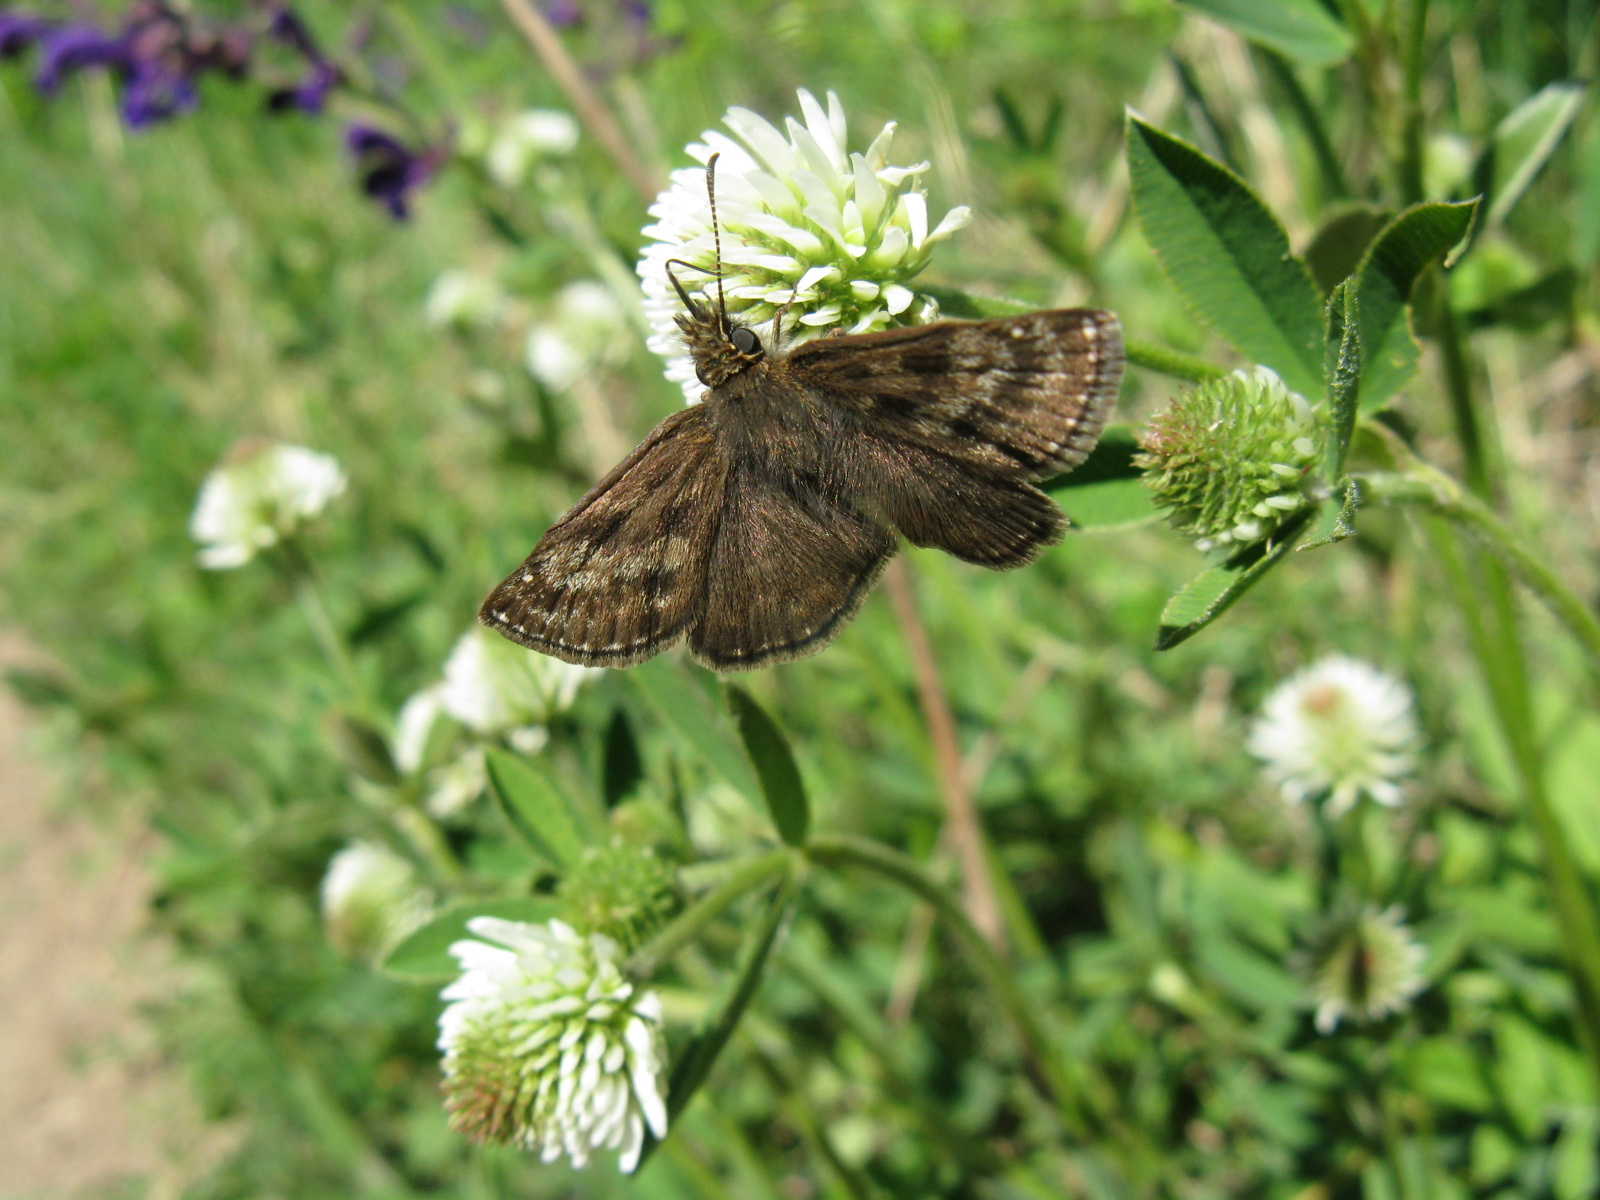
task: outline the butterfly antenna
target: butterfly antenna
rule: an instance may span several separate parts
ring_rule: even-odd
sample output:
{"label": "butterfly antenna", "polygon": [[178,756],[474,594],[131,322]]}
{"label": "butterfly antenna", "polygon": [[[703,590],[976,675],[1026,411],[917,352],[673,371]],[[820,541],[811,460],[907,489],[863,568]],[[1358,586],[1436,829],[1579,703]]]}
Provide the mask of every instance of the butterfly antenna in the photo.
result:
{"label": "butterfly antenna", "polygon": [[704,310],[696,301],[691,298],[681,283],[673,273],[672,268],[674,264],[695,269],[702,269],[681,260],[668,260],[664,265],[666,275],[689,313],[695,320],[704,322],[706,318]]}
{"label": "butterfly antenna", "polygon": [[720,229],[716,210],[715,187],[715,166],[721,152],[715,152],[708,159],[706,171],[708,196],[713,230],[716,265],[716,277],[718,284],[719,308],[723,326],[727,325],[727,313],[723,279],[723,266],[720,245]]}

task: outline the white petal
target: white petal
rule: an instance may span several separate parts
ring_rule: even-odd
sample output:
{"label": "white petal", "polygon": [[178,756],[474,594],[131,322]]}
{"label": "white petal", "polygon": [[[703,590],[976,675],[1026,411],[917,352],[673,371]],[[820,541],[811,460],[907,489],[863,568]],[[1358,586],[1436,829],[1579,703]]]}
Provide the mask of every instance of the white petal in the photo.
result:
{"label": "white petal", "polygon": [[883,296],[885,306],[890,314],[898,316],[909,308],[915,297],[911,290],[899,284],[892,284],[884,289]]}
{"label": "white petal", "polygon": [[781,177],[789,176],[799,166],[794,152],[776,128],[753,111],[740,107],[731,107],[724,118],[724,123],[749,145],[766,168]]}
{"label": "white petal", "polygon": [[973,218],[972,210],[967,206],[958,206],[950,210],[926,239],[927,244],[935,243],[968,226]]}
{"label": "white petal", "polygon": [[875,229],[882,214],[887,192],[864,157],[855,153],[852,157],[852,165],[855,181],[854,198],[860,209],[863,223],[867,230]]}
{"label": "white petal", "polygon": [[927,236],[927,217],[925,196],[919,192],[908,192],[900,196],[896,217],[896,223],[904,223],[909,234],[911,246],[920,250]]}

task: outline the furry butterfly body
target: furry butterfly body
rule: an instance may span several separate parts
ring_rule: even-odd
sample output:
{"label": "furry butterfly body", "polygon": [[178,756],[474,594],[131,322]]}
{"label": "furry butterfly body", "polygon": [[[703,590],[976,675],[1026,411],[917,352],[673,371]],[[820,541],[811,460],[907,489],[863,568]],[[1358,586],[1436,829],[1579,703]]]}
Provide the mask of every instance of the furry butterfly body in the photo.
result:
{"label": "furry butterfly body", "polygon": [[1119,390],[1124,350],[1117,317],[1101,310],[1047,311],[983,322],[954,322],[809,341],[780,354],[764,351],[757,332],[684,297],[690,315],[678,319],[707,391],[704,401],[670,416],[545,534],[524,564],[488,596],[479,618],[515,642],[566,661],[607,667],[636,664],[686,637],[693,657],[716,671],[744,670],[810,654],[824,647],[853,616],[898,544],[896,536],[996,570],[1022,566],[1062,535],[1066,518],[1034,483],[1077,466],[1093,447]]}

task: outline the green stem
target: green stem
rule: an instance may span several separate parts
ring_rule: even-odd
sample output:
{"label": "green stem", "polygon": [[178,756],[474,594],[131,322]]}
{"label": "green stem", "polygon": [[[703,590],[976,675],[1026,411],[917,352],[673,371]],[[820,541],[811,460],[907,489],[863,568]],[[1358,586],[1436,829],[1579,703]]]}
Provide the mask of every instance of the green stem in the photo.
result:
{"label": "green stem", "polygon": [[628,974],[638,980],[648,979],[669,959],[742,896],[786,870],[792,859],[790,851],[776,851],[745,863],[724,881],[691,905],[630,957],[625,968]]}
{"label": "green stem", "polygon": [[825,865],[862,867],[897,882],[929,904],[954,933],[978,973],[1005,1010],[1018,1035],[1031,1068],[1028,1076],[1045,1099],[1054,1104],[1070,1128],[1081,1130],[1074,1088],[1035,1014],[1034,1004],[1018,986],[1012,971],[973,924],[957,901],[913,860],[895,849],[870,840],[846,835],[819,835],[810,840],[805,851],[812,860]]}
{"label": "green stem", "polygon": [[804,1090],[788,1074],[776,1058],[752,1040],[746,1040],[751,1056],[766,1076],[785,1113],[813,1154],[820,1157],[853,1200],[872,1200],[873,1190],[861,1173],[847,1164],[839,1154],[806,1098]]}
{"label": "green stem", "polygon": [[1410,474],[1372,473],[1354,475],[1364,497],[1384,503],[1421,507],[1434,512],[1473,534],[1513,577],[1541,600],[1582,646],[1600,669],[1600,623],[1587,604],[1560,579],[1556,572],[1529,549],[1529,538],[1519,534],[1478,498],[1462,490],[1452,479],[1429,467],[1414,467]]}
{"label": "green stem", "polygon": [[1424,56],[1429,0],[1411,0],[1408,9],[1404,44],[1402,48],[1404,77],[1400,113],[1400,155],[1398,165],[1398,181],[1403,205],[1419,203],[1424,197],[1423,179],[1425,126],[1422,99]]}
{"label": "green stem", "polygon": [[1284,95],[1293,114],[1304,132],[1312,150],[1327,199],[1343,199],[1349,197],[1350,189],[1343,169],[1317,108],[1305,90],[1292,64],[1279,53],[1264,46],[1257,45],[1253,49]]}
{"label": "green stem", "polygon": [[[667,1102],[669,1123],[674,1125],[705,1080],[733,1033],[764,977],[765,967],[780,930],[793,909],[803,874],[793,857],[785,854],[790,867],[757,926],[745,942],[732,987],[709,1021],[685,1049],[671,1073]],[[640,1161],[641,1167],[657,1143],[653,1136],[646,1139]]]}
{"label": "green stem", "polygon": [[317,642],[346,695],[348,701],[364,714],[370,709],[365,690],[345,640],[339,633],[324,603],[314,574],[306,570],[295,584],[296,599]]}
{"label": "green stem", "polygon": [[1160,373],[1195,383],[1223,376],[1227,372],[1201,358],[1137,339],[1125,339],[1125,354],[1127,362]]}

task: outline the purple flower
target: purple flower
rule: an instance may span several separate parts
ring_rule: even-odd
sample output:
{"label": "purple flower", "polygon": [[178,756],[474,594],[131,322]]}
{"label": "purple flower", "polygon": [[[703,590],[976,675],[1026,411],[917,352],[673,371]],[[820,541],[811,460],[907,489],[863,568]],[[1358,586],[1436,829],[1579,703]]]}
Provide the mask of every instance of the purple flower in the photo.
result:
{"label": "purple flower", "polygon": [[546,0],[544,7],[545,14],[550,23],[558,28],[566,28],[578,24],[582,19],[582,11],[576,0]]}
{"label": "purple flower", "polygon": [[0,13],[0,58],[16,57],[53,28],[49,20],[24,13],[7,11]]}
{"label": "purple flower", "polygon": [[180,71],[169,69],[159,61],[136,62],[123,87],[120,105],[124,121],[132,128],[138,129],[192,109],[198,104],[198,91],[192,79]]}
{"label": "purple flower", "polygon": [[35,85],[44,93],[53,94],[70,74],[91,67],[131,68],[128,42],[126,37],[110,35],[92,26],[73,24],[50,30],[39,39],[39,59],[35,75]]}
{"label": "purple flower", "polygon": [[293,48],[306,60],[310,69],[304,78],[297,84],[272,90],[267,99],[268,110],[278,112],[294,108],[309,114],[319,114],[323,110],[329,92],[342,81],[343,75],[339,68],[323,54],[301,19],[289,7],[281,7],[275,14],[269,29],[272,36]]}
{"label": "purple flower", "polygon": [[391,135],[368,125],[352,124],[346,129],[346,145],[357,161],[363,192],[383,203],[393,217],[404,221],[409,215],[410,194],[431,178],[442,164],[445,151],[439,147],[431,147],[419,152],[412,150]]}

